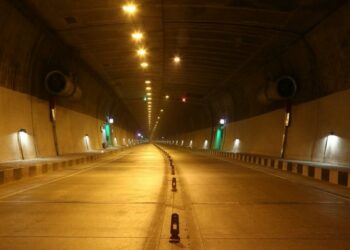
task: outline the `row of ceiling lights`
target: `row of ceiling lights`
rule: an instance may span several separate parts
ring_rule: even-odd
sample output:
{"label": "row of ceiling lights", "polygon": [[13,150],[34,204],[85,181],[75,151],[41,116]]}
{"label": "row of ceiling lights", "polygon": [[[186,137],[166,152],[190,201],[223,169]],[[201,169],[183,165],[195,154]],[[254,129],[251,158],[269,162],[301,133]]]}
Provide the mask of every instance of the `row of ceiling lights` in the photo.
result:
{"label": "row of ceiling lights", "polygon": [[[141,63],[140,64],[141,68],[146,69],[149,67],[149,63],[147,62],[146,57],[148,54],[148,52],[144,45],[140,45],[141,42],[144,41],[144,37],[145,37],[143,32],[138,30],[139,31],[134,31],[131,35],[132,40],[139,44],[139,46],[136,52],[137,56],[142,59]],[[146,87],[145,86],[146,92],[146,94],[143,101],[147,101],[148,113],[148,125],[149,129],[151,128],[152,116],[152,91],[151,93],[152,88],[150,79],[145,81]],[[123,5],[122,9],[126,14],[130,16],[134,16],[138,11],[138,7],[136,4],[132,3],[128,3],[128,4]],[[160,115],[165,111],[161,109],[154,127],[152,131],[152,134],[157,127],[160,119]],[[174,56],[173,61],[175,64],[179,64],[181,62],[181,58],[178,55]],[[169,95],[165,95],[165,99],[167,100],[171,97]]]}
{"label": "row of ceiling lights", "polygon": [[[142,60],[140,64],[140,65],[142,69],[146,69],[149,67],[149,63],[147,62],[146,57],[148,55],[148,51],[142,43],[144,40],[145,36],[143,32],[138,30],[134,31],[131,35],[132,40],[138,44],[138,48],[136,51],[136,55]],[[150,79],[145,81],[146,87],[145,86],[146,93],[144,97],[144,101],[147,102],[148,114],[148,126],[150,130],[152,118],[152,88]],[[132,16],[136,14],[138,10],[138,9],[137,5],[133,3],[130,3],[123,5],[122,9],[127,15]]]}

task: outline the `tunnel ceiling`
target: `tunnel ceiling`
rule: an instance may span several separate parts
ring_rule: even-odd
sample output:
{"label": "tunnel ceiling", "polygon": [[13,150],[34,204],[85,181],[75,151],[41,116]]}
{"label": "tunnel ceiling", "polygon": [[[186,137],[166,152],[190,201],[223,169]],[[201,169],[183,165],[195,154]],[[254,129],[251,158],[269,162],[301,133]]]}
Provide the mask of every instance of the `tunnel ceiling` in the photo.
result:
{"label": "tunnel ceiling", "polygon": [[[293,1],[253,0],[217,0],[213,1],[203,0],[143,0],[135,1],[139,9],[138,13],[133,17],[126,16],[122,10],[123,0],[25,0],[29,9],[46,21],[48,26],[57,32],[65,42],[77,50],[84,60],[103,76],[125,103],[144,130],[148,131],[147,106],[143,99],[145,95],[145,80],[151,80],[153,101],[152,112],[152,128],[161,108],[165,107],[164,95],[168,94],[174,108],[182,95],[200,102],[225,85],[234,84],[234,79],[244,73],[244,69],[255,64],[262,64],[266,55],[278,52],[301,37],[343,3],[341,0],[297,0]],[[131,39],[131,33],[136,30],[142,30],[146,37],[142,44],[148,49],[147,61],[151,64],[147,70],[140,69],[140,60],[136,55],[137,44]],[[176,66],[172,60],[175,54],[181,56],[181,63]]]}

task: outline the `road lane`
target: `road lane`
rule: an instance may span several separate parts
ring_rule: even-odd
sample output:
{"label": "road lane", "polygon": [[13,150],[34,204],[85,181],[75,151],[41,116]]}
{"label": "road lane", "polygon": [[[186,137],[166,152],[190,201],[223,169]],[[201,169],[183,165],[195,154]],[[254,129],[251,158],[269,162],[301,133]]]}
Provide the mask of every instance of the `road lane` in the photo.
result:
{"label": "road lane", "polygon": [[164,158],[153,145],[145,145],[130,149],[123,157],[95,164],[97,167],[50,182],[24,191],[18,190],[16,184],[4,186],[0,189],[13,189],[17,191],[12,195],[8,195],[0,200],[0,216],[1,220],[0,235],[0,249],[113,249],[156,249],[158,243],[156,238],[162,225],[159,217],[164,213],[164,205],[166,198],[166,187],[167,183],[165,163]]}
{"label": "road lane", "polygon": [[350,207],[349,200],[322,190],[322,186],[316,188],[291,181],[245,167],[239,164],[177,150],[173,148],[167,148],[174,159],[190,203],[192,208],[192,213],[203,241],[204,249],[208,250],[221,249],[233,250],[270,249],[282,250],[289,249],[321,250],[332,249],[350,249]]}

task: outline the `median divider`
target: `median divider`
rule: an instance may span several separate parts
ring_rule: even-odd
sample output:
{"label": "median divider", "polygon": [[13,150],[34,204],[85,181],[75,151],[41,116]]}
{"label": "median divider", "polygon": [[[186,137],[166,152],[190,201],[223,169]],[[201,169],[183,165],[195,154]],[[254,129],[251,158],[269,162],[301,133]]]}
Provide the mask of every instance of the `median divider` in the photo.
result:
{"label": "median divider", "polygon": [[[180,235],[179,237],[180,232],[179,221],[180,221],[179,214],[177,213],[173,213],[171,214],[170,223],[170,235],[169,242],[175,244],[180,242]],[[176,175],[174,162],[172,158],[168,152],[158,145],[154,144],[166,157],[168,159],[170,168],[171,168],[171,175],[174,176]],[[177,182],[176,177],[172,177],[171,182],[171,190],[173,194],[173,198],[177,190]],[[174,209],[174,198],[173,200],[172,209]]]}

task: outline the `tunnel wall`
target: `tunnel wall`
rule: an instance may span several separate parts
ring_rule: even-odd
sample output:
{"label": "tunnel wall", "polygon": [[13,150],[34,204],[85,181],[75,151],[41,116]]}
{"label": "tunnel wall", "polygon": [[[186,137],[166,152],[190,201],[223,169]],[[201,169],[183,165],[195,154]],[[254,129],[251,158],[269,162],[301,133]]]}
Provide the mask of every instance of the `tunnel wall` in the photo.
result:
{"label": "tunnel wall", "polygon": [[[350,119],[346,119],[350,112],[350,90],[346,90],[315,100],[294,106],[292,110],[291,123],[288,134],[285,156],[288,159],[313,161],[350,164]],[[283,130],[285,118],[285,113],[284,109],[280,109],[265,114],[235,122],[227,123],[225,127],[223,146],[222,150],[226,151],[264,155],[279,157],[281,149]],[[202,129],[200,130],[186,133],[169,138],[172,142],[180,144],[184,139],[184,146],[189,146],[191,139],[193,148],[203,148],[204,141],[210,139],[210,129]],[[239,145],[235,144],[235,139],[239,139]],[[327,147],[325,154],[325,149],[327,137],[328,137]],[[329,136],[332,131],[335,136]]]}
{"label": "tunnel wall", "polygon": [[[285,157],[291,159],[321,161],[341,163],[350,163],[349,146],[350,136],[348,130],[349,126],[350,104],[349,92],[350,86],[350,62],[348,58],[350,54],[350,3],[348,2],[304,34],[292,34],[297,36],[294,42],[280,47],[271,47],[257,56],[257,61],[252,60],[250,64],[232,77],[232,82],[230,82],[214,96],[210,98],[212,113],[212,117],[206,116],[207,121],[213,120],[215,125],[209,128],[208,124],[201,121],[187,127],[187,132],[173,136],[169,134],[168,138],[179,140],[186,138],[184,144],[188,146],[189,140],[193,140],[192,146],[201,148],[205,140],[214,138],[207,131],[215,130],[220,118],[224,118],[229,122],[226,126],[223,146],[222,150],[232,151],[235,138],[240,138],[239,152],[267,155],[279,157],[281,149],[285,107],[286,103],[279,101],[273,101],[269,103],[261,103],[258,99],[259,94],[269,81],[273,81],[284,75],[290,75],[297,81],[298,89],[295,98],[291,101],[292,111],[292,123],[289,129],[288,139],[285,153]],[[329,141],[325,155],[324,155],[326,139],[331,131],[337,135]]]}
{"label": "tunnel wall", "polygon": [[[19,148],[17,133],[20,129],[24,129],[28,132],[28,136],[22,141],[24,157],[27,159],[37,157],[48,157],[56,155],[53,136],[53,130],[49,114],[49,105],[47,101],[22,93],[5,88],[0,87],[0,116],[3,120],[0,124],[0,161],[9,160],[21,159]],[[101,127],[105,121],[66,108],[58,106],[56,113],[56,121],[58,144],[60,154],[68,154],[86,152],[102,149],[102,138]],[[118,141],[114,146],[122,146],[124,137],[126,142],[130,139],[134,139],[134,135],[121,127],[113,126],[113,135]],[[86,148],[85,136],[87,133],[89,137],[89,146]]]}
{"label": "tunnel wall", "polygon": [[49,113],[49,100],[54,98],[45,90],[44,79],[51,70],[59,70],[72,78],[74,82],[82,91],[81,99],[73,100],[67,98],[55,97],[57,122],[57,133],[58,145],[60,154],[69,154],[87,151],[84,141],[84,136],[88,133],[91,146],[88,150],[101,149],[102,145],[101,124],[105,122],[107,116],[112,116],[115,120],[115,131],[119,144],[123,144],[123,138],[127,140],[133,138],[137,125],[130,113],[112,88],[107,84],[107,80],[102,78],[88,65],[81,59],[77,51],[64,43],[62,39],[45,25],[35,14],[21,10],[20,6],[12,5],[12,1],[0,1],[0,122],[0,161],[7,160],[20,159],[20,153],[17,138],[17,131],[22,128],[27,130],[28,136],[23,147],[25,158],[52,156],[56,154],[53,139],[53,131]]}

